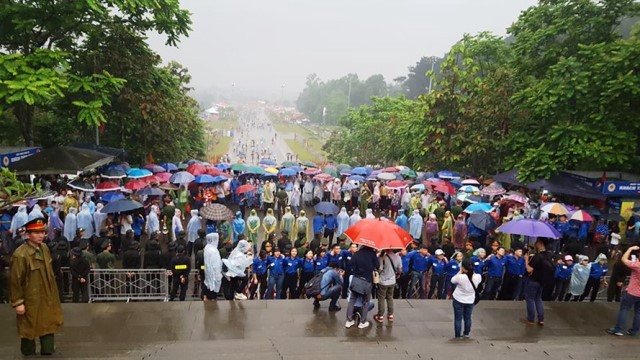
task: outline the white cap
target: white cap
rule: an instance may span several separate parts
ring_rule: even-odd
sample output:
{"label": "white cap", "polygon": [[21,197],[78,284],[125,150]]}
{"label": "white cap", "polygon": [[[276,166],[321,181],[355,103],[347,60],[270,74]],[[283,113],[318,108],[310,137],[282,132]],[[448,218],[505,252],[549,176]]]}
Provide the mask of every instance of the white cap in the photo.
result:
{"label": "white cap", "polygon": [[440,255],[444,255],[444,251],[442,249],[438,249],[435,251],[435,255],[437,256]]}

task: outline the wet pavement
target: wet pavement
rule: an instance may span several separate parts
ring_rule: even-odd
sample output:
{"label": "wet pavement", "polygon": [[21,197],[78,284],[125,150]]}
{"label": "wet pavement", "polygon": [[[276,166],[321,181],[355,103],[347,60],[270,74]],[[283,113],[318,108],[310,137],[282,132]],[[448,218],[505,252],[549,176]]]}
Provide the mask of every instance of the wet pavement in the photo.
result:
{"label": "wet pavement", "polygon": [[[472,359],[638,359],[640,350],[640,337],[613,337],[603,332],[616,317],[618,305],[607,303],[545,303],[547,321],[544,327],[525,325],[518,320],[524,315],[524,302],[481,302],[474,311],[471,339],[453,340],[451,301],[429,300],[396,300],[395,322],[382,324],[372,323],[368,329],[344,328],[345,309],[335,313],[327,312],[327,304],[323,303],[321,309],[314,311],[309,300],[238,302],[172,302],[64,304],[65,326],[55,339],[60,354],[54,358],[89,359],[242,359],[260,360],[275,359]],[[21,359],[12,308],[5,306],[0,309],[0,355],[0,359]]]}

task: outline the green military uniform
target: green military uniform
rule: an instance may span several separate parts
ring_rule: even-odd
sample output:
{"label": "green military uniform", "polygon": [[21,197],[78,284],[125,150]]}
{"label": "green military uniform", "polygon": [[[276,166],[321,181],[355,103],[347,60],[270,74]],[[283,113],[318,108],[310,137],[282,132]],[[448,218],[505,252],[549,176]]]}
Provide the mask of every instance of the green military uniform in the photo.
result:
{"label": "green military uniform", "polygon": [[11,306],[15,308],[21,305],[25,306],[25,313],[17,316],[17,323],[18,333],[21,338],[21,350],[24,355],[36,355],[35,337],[40,337],[41,354],[52,354],[54,350],[54,334],[63,324],[62,311],[57,287],[52,266],[52,259],[48,247],[42,243],[36,248],[27,242],[16,249],[11,258],[10,278]]}

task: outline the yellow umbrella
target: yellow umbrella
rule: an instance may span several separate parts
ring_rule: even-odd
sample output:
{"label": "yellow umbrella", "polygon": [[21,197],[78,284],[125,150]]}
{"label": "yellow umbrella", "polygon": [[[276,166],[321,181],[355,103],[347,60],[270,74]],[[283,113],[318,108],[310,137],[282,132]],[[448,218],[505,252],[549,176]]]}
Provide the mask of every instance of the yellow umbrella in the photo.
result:
{"label": "yellow umbrella", "polygon": [[267,173],[276,174],[280,171],[279,170],[275,168],[271,167],[267,168],[265,170]]}
{"label": "yellow umbrella", "polygon": [[550,214],[559,215],[565,215],[569,213],[568,209],[563,205],[559,203],[547,203],[540,209]]}

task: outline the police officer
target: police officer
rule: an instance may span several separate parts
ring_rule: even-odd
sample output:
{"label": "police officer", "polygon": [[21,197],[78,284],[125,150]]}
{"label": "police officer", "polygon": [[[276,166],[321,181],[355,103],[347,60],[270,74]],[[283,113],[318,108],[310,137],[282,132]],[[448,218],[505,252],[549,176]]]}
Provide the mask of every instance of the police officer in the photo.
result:
{"label": "police officer", "polygon": [[[122,264],[122,268],[125,269],[136,270],[140,269],[141,264],[140,245],[138,241],[132,240],[128,245],[128,249],[123,253]],[[126,290],[128,294],[134,294],[138,292],[134,285],[136,283],[137,277],[135,272],[127,272],[127,283]]]}
{"label": "police officer", "polygon": [[72,278],[71,283],[73,295],[72,296],[72,300],[74,303],[78,303],[80,299],[80,292],[83,304],[89,301],[88,289],[90,268],[91,268],[89,261],[83,256],[83,252],[79,247],[75,247],[71,251],[70,271]]}
{"label": "police officer", "polygon": [[172,275],[172,286],[170,294],[170,301],[174,300],[177,294],[178,288],[180,288],[180,301],[184,301],[186,297],[186,293],[188,286],[189,276],[191,268],[191,263],[190,259],[186,254],[186,248],[180,244],[176,250],[177,253],[170,263]]}

